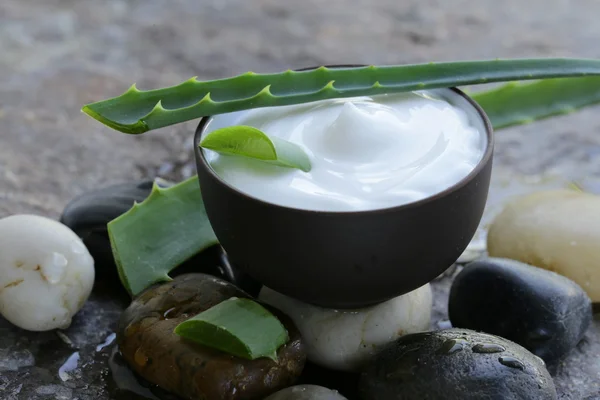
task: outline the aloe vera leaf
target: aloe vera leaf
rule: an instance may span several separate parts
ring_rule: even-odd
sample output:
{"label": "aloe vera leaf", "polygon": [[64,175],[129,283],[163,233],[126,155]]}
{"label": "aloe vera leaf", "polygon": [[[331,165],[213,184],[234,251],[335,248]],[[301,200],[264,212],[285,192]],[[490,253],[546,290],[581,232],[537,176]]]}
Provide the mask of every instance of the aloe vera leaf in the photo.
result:
{"label": "aloe vera leaf", "polygon": [[137,134],[201,117],[254,108],[298,104],[326,99],[348,97],[497,82],[595,75],[600,75],[600,60],[584,59],[549,58],[537,59],[491,60],[435,63],[392,66],[380,66],[333,68],[322,67],[305,71],[289,71],[272,74],[258,74],[250,72],[230,78],[202,82],[192,78],[176,86],[140,92],[133,84],[124,94],[114,98],[85,105],[81,110],[111,128],[126,133]]}
{"label": "aloe vera leaf", "polygon": [[582,107],[600,103],[600,77],[586,77],[584,78],[569,78],[549,79],[531,83],[524,83],[512,82],[493,89],[469,95],[483,108],[490,119],[495,129],[524,124],[552,116],[570,113]]}
{"label": "aloe vera leaf", "polygon": [[211,132],[202,139],[200,147],[208,149],[224,154],[242,156],[255,159],[284,167],[300,169],[305,172],[309,172],[311,168],[310,160],[308,156],[301,147],[296,144],[277,137],[270,137],[265,133],[258,129],[253,127],[240,125],[222,128]]}
{"label": "aloe vera leaf", "polygon": [[234,297],[224,301],[181,323],[173,331],[178,335],[206,346],[214,348],[239,357],[251,360],[264,357],[277,361],[277,349],[289,340],[288,332],[283,325],[274,315],[261,305],[253,300]]}
{"label": "aloe vera leaf", "polygon": [[218,242],[206,215],[200,190],[198,179],[194,176],[169,188],[161,188],[155,183],[149,196],[141,203],[135,203],[130,210],[108,223],[108,231],[113,254],[122,284],[131,295],[135,296],[154,283],[171,280],[167,273],[194,255]]}

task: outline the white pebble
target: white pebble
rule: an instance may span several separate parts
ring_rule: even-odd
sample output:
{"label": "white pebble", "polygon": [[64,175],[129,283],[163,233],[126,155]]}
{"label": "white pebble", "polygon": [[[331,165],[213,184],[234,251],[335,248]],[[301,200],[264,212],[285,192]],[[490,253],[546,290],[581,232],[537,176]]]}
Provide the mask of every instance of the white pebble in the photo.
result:
{"label": "white pebble", "polygon": [[404,335],[429,330],[432,307],[432,294],[430,285],[427,284],[418,289],[374,306],[353,310],[341,310],[327,309],[301,302],[264,287],[259,294],[259,299],[282,311],[292,319],[299,330],[306,346],[309,360],[327,368],[346,371],[356,371],[385,345]]}
{"label": "white pebble", "polygon": [[574,281],[584,289],[594,302],[600,302],[600,196],[572,190],[551,190],[531,194],[519,197],[508,203],[490,226],[487,238],[488,254],[493,257],[510,258],[558,273]]}
{"label": "white pebble", "polygon": [[344,396],[340,395],[337,391],[332,390],[316,385],[298,385],[283,389],[266,398],[265,400],[347,400]]}
{"label": "white pebble", "polygon": [[90,295],[94,281],[94,260],[81,240],[71,229],[57,221],[36,215],[21,214],[0,219],[0,312],[8,321],[21,328],[32,331],[45,331],[58,328],[64,329],[70,326],[73,317],[81,308]]}

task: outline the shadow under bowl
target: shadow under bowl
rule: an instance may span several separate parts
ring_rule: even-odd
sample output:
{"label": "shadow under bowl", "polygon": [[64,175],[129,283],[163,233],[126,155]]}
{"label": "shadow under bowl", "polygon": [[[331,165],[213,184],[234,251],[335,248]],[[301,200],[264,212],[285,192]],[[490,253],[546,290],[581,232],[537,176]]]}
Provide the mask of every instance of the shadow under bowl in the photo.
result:
{"label": "shadow under bowl", "polygon": [[481,220],[488,195],[492,167],[493,135],[491,124],[484,111],[470,98],[457,88],[431,90],[455,98],[458,106],[478,121],[487,138],[487,143],[481,161],[467,177],[441,192],[416,202],[391,208],[351,212],[337,212],[304,210],[272,204],[243,193],[221,179],[210,166],[198,144],[212,117],[203,118],[197,128],[194,140],[194,147],[198,176],[207,214],[217,237],[233,263],[256,280],[278,292],[318,306],[343,309],[363,307],[379,303],[414,290],[430,282],[453,264],[470,242]]}

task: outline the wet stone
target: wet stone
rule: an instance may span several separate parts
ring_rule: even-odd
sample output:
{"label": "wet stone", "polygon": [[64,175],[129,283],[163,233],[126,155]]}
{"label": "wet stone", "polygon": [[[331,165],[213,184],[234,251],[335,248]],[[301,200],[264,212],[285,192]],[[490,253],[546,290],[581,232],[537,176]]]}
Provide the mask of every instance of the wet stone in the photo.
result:
{"label": "wet stone", "polygon": [[486,332],[506,338],[521,345],[548,362],[553,362],[564,356],[579,343],[592,321],[591,301],[583,289],[572,281],[560,275],[512,260],[489,258],[468,264],[455,279],[451,289],[449,301],[449,314],[452,326]]}
{"label": "wet stone", "polygon": [[154,286],[140,294],[122,314],[117,331],[117,341],[121,354],[131,369],[146,380],[168,391],[189,400],[221,399],[226,400],[261,400],[268,395],[293,384],[301,374],[306,358],[306,352],[299,333],[292,321],[278,311],[271,309],[284,325],[290,337],[289,341],[277,350],[277,362],[267,358],[247,360],[183,339],[174,333],[175,327],[187,319],[232,297],[249,298],[248,294],[226,281],[204,274],[187,274],[176,277],[172,282]]}
{"label": "wet stone", "polygon": [[[420,333],[404,336],[381,351],[362,373],[359,385],[361,394],[366,399],[390,400],[403,399],[436,400],[473,400],[477,399],[506,400],[550,400],[557,399],[556,389],[543,361],[522,347],[505,339],[487,334],[461,329],[451,329],[424,334]],[[478,346],[494,350],[494,352],[477,352],[472,350]],[[448,352],[460,344],[460,350]]]}

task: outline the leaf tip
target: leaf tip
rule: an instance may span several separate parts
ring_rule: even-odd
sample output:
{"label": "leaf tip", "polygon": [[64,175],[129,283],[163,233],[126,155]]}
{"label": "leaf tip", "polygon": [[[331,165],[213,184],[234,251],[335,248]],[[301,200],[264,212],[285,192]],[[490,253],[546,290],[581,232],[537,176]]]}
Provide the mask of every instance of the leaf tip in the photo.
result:
{"label": "leaf tip", "polygon": [[265,86],[256,96],[272,96],[271,89],[271,84],[269,84]]}
{"label": "leaf tip", "polygon": [[164,107],[162,105],[162,100],[163,99],[159,100],[158,101],[149,114],[156,113],[164,112],[166,111]]}
{"label": "leaf tip", "polygon": [[198,76],[193,76],[180,84],[179,87],[182,87],[188,85],[194,85],[198,83],[199,83],[198,79]]}
{"label": "leaf tip", "polygon": [[335,81],[336,80],[331,80],[325,85],[323,89],[326,90],[334,90],[336,89],[334,85]]}
{"label": "leaf tip", "polygon": [[209,92],[196,104],[208,103],[212,103],[213,101],[211,97],[211,93]]}
{"label": "leaf tip", "polygon": [[133,83],[127,90],[123,95],[133,94],[134,93],[136,94],[142,92],[137,88],[136,83]]}
{"label": "leaf tip", "polygon": [[132,207],[126,212],[132,214],[138,211],[140,207],[140,203],[137,201],[135,199],[132,205]]}
{"label": "leaf tip", "polygon": [[154,182],[150,193],[144,201],[145,202],[150,200],[150,201],[157,197],[162,195],[164,190],[164,189],[160,187],[157,183],[158,182]]}

